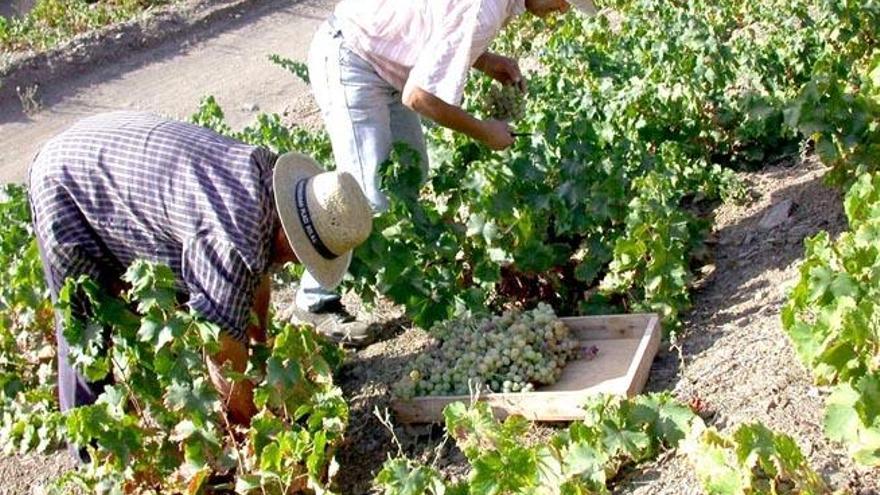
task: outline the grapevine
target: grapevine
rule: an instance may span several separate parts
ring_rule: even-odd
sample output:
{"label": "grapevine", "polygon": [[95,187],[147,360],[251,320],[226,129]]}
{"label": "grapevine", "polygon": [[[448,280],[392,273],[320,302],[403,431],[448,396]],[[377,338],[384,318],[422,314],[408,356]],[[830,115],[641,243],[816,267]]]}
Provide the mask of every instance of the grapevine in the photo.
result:
{"label": "grapevine", "polygon": [[[173,274],[168,267],[136,261],[123,276],[132,287],[121,300],[109,296],[90,278],[69,279],[59,295],[59,305],[66,321],[65,334],[70,343],[70,361],[92,382],[112,376],[114,383],[103,391],[94,404],[78,407],[61,416],[57,411],[37,411],[28,421],[60,430],[67,439],[85,448],[91,460],[77,471],[69,472],[55,482],[55,489],[65,494],[77,487],[87,493],[201,493],[233,489],[239,494],[285,494],[306,490],[326,490],[333,475],[333,454],[345,431],[349,411],[339,389],[332,385],[332,372],[342,361],[339,349],[322,343],[311,328],[270,325],[268,345],[253,345],[248,370],[233,380],[249,379],[255,383],[254,402],[258,411],[247,427],[235,427],[225,419],[222,402],[210,382],[202,353],[219,349],[219,328],[177,305]],[[89,317],[85,320],[74,317],[70,307],[78,301],[88,301]],[[112,337],[107,343],[99,330],[106,327]],[[19,439],[24,450],[32,448],[27,438]]]}
{"label": "grapevine", "polygon": [[[757,424],[739,424],[731,436],[726,436],[707,426],[693,411],[667,394],[650,394],[630,399],[608,396],[595,397],[586,403],[584,419],[558,431],[548,442],[534,446],[524,445],[522,438],[529,428],[528,422],[516,415],[498,423],[486,402],[478,402],[469,406],[455,402],[444,409],[447,431],[467,458],[469,471],[464,479],[449,481],[437,470],[401,456],[389,458],[373,482],[384,495],[413,495],[451,493],[487,494],[498,493],[521,495],[538,493],[609,494],[608,482],[628,467],[654,459],[662,450],[680,448],[694,468],[704,493],[711,495],[776,494],[797,495],[831,495],[831,490],[811,467],[794,439]],[[847,491],[837,491],[835,495],[846,495]]]}
{"label": "grapevine", "polygon": [[52,306],[44,280],[36,242],[30,222],[31,218],[27,189],[17,185],[5,185],[0,190],[0,284],[0,445],[7,454],[32,450],[44,452],[61,444],[61,415],[57,411],[53,315]]}
{"label": "grapevine", "polygon": [[829,438],[843,443],[854,460],[865,465],[880,466],[880,409],[875,399],[880,376],[880,323],[877,319],[877,300],[880,289],[876,274],[880,265],[877,249],[880,223],[880,179],[877,149],[880,143],[880,54],[869,49],[870,42],[880,24],[880,5],[873,3],[872,8],[843,10],[843,25],[849,26],[853,33],[841,49],[827,53],[789,111],[788,120],[810,137],[822,162],[831,169],[825,178],[832,184],[848,187],[843,206],[851,229],[835,239],[827,232],[821,232],[805,241],[805,259],[800,269],[800,280],[790,293],[788,302],[782,312],[782,324],[801,360],[810,370],[816,383],[835,386],[826,401],[824,428]]}
{"label": "grapevine", "polygon": [[540,304],[532,311],[509,310],[498,316],[487,318],[462,317],[436,324],[430,331],[437,338],[432,348],[415,359],[413,370],[397,385],[396,394],[404,398],[429,395],[464,395],[473,390],[504,393],[533,391],[536,385],[550,385],[558,380],[567,362],[575,357],[591,357],[596,354],[594,349],[581,349],[577,340],[572,337],[567,326],[557,318],[550,305]]}

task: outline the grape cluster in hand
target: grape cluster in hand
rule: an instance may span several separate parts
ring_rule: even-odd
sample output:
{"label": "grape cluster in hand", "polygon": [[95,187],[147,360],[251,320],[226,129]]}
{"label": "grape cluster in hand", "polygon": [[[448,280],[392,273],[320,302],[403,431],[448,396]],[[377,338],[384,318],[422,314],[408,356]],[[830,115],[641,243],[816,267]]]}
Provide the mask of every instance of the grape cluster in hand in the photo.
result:
{"label": "grape cluster in hand", "polygon": [[484,113],[489,115],[491,118],[508,122],[513,122],[522,118],[525,113],[525,96],[516,86],[512,85],[504,86],[493,84],[486,94],[483,103]]}
{"label": "grape cluster in hand", "polygon": [[436,395],[467,395],[472,389],[482,392],[529,392],[537,385],[550,385],[558,380],[566,363],[578,354],[579,344],[570,334],[568,327],[558,319],[549,305],[541,303],[532,311],[509,310],[498,316],[480,319],[470,317],[451,320],[437,324],[430,331],[437,338],[428,351],[416,358],[408,375],[397,384],[395,392],[398,397],[407,398]]}

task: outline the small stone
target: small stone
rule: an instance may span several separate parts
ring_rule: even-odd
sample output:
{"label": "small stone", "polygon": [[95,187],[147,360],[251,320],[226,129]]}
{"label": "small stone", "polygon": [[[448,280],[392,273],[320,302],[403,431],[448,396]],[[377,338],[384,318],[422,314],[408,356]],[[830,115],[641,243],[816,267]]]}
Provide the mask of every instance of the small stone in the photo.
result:
{"label": "small stone", "polygon": [[247,112],[255,112],[259,110],[259,106],[255,103],[247,103],[242,105],[241,110]]}
{"label": "small stone", "polygon": [[772,206],[768,212],[764,216],[759,223],[759,228],[766,230],[771,230],[785,223],[790,217],[794,205],[791,199],[786,199]]}
{"label": "small stone", "polygon": [[404,425],[403,429],[406,434],[411,437],[426,437],[430,435],[432,430],[432,424],[427,424],[425,425]]}
{"label": "small stone", "polygon": [[758,311],[759,315],[763,315],[765,316],[770,315],[775,312],[778,308],[778,304],[775,305],[769,304],[761,307]]}
{"label": "small stone", "polygon": [[746,260],[752,258],[759,253],[759,249],[753,248],[752,249],[746,250],[743,252],[739,254],[738,258],[741,260]]}
{"label": "small stone", "polygon": [[56,355],[56,351],[53,346],[48,345],[44,346],[38,351],[37,356],[40,361],[51,361]]}
{"label": "small stone", "polygon": [[722,241],[717,233],[717,232],[712,231],[707,237],[704,242],[705,244],[710,245],[715,245],[720,244],[723,242]]}

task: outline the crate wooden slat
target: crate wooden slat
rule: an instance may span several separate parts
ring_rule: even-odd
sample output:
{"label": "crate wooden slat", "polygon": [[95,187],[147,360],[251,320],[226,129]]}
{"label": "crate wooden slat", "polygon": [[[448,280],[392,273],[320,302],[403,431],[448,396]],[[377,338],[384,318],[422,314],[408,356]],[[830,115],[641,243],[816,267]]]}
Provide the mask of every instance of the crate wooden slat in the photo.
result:
{"label": "crate wooden slat", "polygon": [[[568,363],[559,381],[551,386],[540,387],[529,393],[487,394],[479,398],[490,404],[496,417],[503,418],[511,414],[518,414],[534,421],[568,421],[583,418],[582,405],[587,396],[603,393],[632,396],[640,392],[646,383],[652,362],[659,348],[661,331],[658,314],[627,314],[616,315],[561,318],[584,348],[594,345],[600,350],[593,360],[579,360]],[[392,406],[398,421],[405,423],[421,423],[442,422],[442,410],[448,404],[459,401],[470,402],[469,396],[433,396],[402,400],[393,400]]]}

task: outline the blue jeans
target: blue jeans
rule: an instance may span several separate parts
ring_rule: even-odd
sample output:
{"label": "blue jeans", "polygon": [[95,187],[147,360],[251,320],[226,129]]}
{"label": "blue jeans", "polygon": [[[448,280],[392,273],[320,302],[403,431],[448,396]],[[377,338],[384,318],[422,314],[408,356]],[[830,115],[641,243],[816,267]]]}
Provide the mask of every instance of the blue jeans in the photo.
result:
{"label": "blue jeans", "polygon": [[[379,167],[389,156],[393,143],[404,142],[420,154],[422,167],[426,172],[428,163],[425,140],[419,116],[401,103],[401,93],[378,75],[369,63],[346,47],[342,34],[329,21],[321,26],[312,41],[308,58],[308,68],[313,93],[321,110],[322,117],[330,137],[337,169],[352,174],[361,187],[375,212],[381,212],[388,208],[387,198],[381,189]],[[307,271],[301,280],[295,303],[299,309],[316,311],[329,302],[339,300],[339,295],[323,289]]]}

